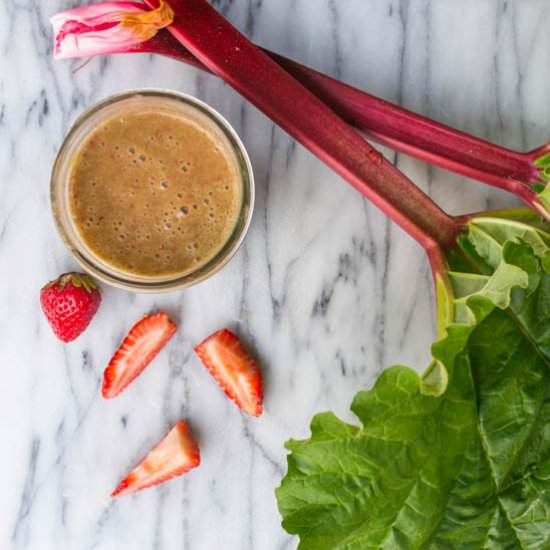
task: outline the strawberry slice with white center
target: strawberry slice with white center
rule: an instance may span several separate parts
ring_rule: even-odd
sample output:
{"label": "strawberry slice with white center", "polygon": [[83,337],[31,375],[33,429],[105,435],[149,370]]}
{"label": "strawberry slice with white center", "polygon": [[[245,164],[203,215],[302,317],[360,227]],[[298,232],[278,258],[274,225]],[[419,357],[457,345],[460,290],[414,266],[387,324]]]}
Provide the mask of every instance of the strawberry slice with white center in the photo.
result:
{"label": "strawberry slice with white center", "polygon": [[242,410],[253,416],[261,416],[263,408],[263,392],[261,371],[246,351],[236,336],[230,330],[225,329],[215,333],[194,348],[195,352],[229,398],[233,400]]}
{"label": "strawberry slice with white center", "polygon": [[134,325],[110,361],[104,373],[102,392],[104,398],[113,398],[119,394],[137,377],[154,358],[176,331],[176,326],[164,312],[159,312],[145,317]]}
{"label": "strawberry slice with white center", "polygon": [[192,435],[191,431],[185,422],[181,420],[175,425],[159,444],[150,451],[141,463],[136,466],[119,484],[116,489],[112,492],[111,496],[120,496],[130,494],[163,482],[183,474],[196,467],[200,464],[200,450]]}

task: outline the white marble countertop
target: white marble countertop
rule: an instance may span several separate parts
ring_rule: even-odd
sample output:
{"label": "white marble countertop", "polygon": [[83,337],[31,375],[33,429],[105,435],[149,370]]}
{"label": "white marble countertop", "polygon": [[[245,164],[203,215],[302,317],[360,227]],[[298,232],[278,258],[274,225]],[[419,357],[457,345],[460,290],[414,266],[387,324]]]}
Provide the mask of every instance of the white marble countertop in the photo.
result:
{"label": "white marble countertop", "polygon": [[[96,59],[75,73],[78,62],[53,62],[48,16],[80,2],[59,0],[3,0],[0,4],[0,381],[0,549],[270,550],[296,548],[297,541],[283,532],[273,493],[285,470],[285,439],[306,436],[313,413],[330,408],[349,420],[348,406],[355,392],[371,383],[383,367],[396,362],[425,367],[434,333],[430,274],[423,252],[413,241],[312,156],[219,80],[169,60],[142,55]],[[76,267],[54,229],[49,204],[49,173],[56,150],[73,119],[89,104],[119,90],[148,86],[172,88],[204,98],[230,120],[249,149],[257,180],[257,203],[251,230],[242,249],[229,265],[209,281],[182,292],[158,296],[136,295],[104,287],[104,302],[93,324],[76,342],[64,346],[55,339],[39,309],[38,292],[47,280]],[[548,1],[478,0],[217,0],[213,4],[258,43],[402,105],[510,147],[530,148],[550,138],[550,36],[547,32]],[[265,413],[259,420],[246,418],[227,400],[191,352],[192,344],[224,325],[235,326],[260,356],[265,378]],[[128,327],[145,312],[162,307],[179,320],[181,329],[167,348],[128,391],[110,403],[98,394],[103,368]],[[108,496],[120,477],[180,416],[188,419],[200,442],[203,461],[198,471],[138,495],[113,501]],[[390,152],[391,159],[450,212],[463,212],[515,204],[509,195]]]}

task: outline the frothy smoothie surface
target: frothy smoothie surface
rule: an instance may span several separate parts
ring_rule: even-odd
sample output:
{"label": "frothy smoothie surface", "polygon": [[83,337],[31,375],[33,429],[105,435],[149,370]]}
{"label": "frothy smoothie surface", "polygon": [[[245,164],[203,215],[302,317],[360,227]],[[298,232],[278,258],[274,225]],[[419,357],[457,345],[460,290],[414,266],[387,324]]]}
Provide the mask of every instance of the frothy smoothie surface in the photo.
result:
{"label": "frothy smoothie surface", "polygon": [[169,110],[149,110],[143,108],[119,112],[102,123],[84,140],[77,153],[70,173],[69,197],[71,216],[82,239],[95,255],[116,269],[143,276],[161,276],[184,275],[207,263],[226,243],[237,223],[242,199],[242,179],[237,158],[227,137],[212,120],[192,107]]}

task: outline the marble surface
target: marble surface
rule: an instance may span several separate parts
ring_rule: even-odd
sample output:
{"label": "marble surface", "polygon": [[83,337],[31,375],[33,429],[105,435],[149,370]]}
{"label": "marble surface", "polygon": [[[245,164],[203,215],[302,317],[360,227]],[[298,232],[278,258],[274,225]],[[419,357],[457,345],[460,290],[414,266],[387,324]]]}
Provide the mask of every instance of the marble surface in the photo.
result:
{"label": "marble surface", "polygon": [[[282,530],[273,492],[285,470],[285,439],[306,436],[312,414],[330,408],[349,420],[348,406],[355,391],[370,385],[383,367],[398,362],[424,368],[434,334],[431,284],[427,262],[419,247],[323,165],[218,80],[170,60],[141,55],[96,59],[75,72],[81,62],[53,62],[48,16],[80,2],[57,0],[3,0],[0,4],[0,275],[0,549],[139,550],[272,550],[296,548],[297,541]],[[49,173],[56,150],[73,119],[89,104],[114,92],[142,86],[167,87],[191,93],[210,103],[230,120],[249,149],[257,180],[257,202],[253,223],[243,248],[228,266],[209,281],[182,292],[158,296],[136,295],[104,287],[104,304],[87,332],[73,344],[63,346],[54,338],[39,309],[38,291],[46,281],[75,266],[54,229],[49,204]],[[547,0],[217,0],[214,5],[257,42],[367,90],[465,130],[509,146],[529,149],[550,137],[550,38],[545,25],[550,9]],[[265,375],[265,414],[258,420],[244,417],[223,395],[191,352],[193,344],[224,324],[234,327],[257,353]],[[141,315],[160,307],[170,312],[181,324],[176,337],[139,379],[120,398],[108,403],[98,395],[103,368],[128,327]],[[195,472],[139,495],[114,501],[107,497],[119,478],[181,416],[188,420],[200,441],[203,463]],[[386,151],[405,172],[450,212],[463,212],[515,204],[509,195]]]}

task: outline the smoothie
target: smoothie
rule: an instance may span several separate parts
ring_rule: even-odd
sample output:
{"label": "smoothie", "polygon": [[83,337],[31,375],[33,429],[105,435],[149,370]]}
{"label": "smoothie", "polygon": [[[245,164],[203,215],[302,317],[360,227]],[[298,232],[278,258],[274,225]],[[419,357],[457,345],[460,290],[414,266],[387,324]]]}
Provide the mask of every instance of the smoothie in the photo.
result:
{"label": "smoothie", "polygon": [[107,264],[121,271],[144,277],[167,277],[184,275],[197,269],[214,257],[229,239],[236,225],[241,207],[243,185],[237,157],[227,137],[211,119],[193,107],[179,106],[173,109],[128,109],[106,120],[93,130],[80,146],[74,158],[69,177],[69,207],[71,218],[81,238],[90,250]]}

